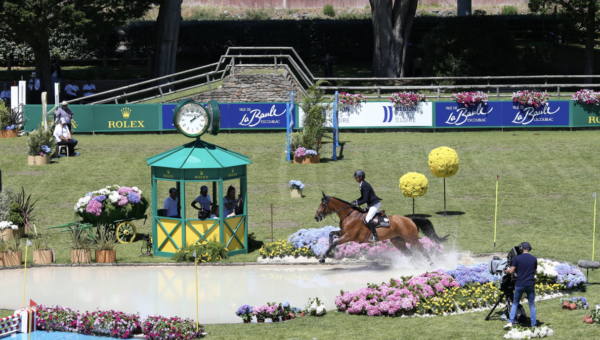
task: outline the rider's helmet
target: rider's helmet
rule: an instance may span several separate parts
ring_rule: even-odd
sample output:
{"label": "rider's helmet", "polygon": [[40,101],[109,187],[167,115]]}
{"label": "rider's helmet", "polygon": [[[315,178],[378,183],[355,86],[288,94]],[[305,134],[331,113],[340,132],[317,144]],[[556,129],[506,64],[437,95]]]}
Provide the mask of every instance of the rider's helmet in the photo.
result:
{"label": "rider's helmet", "polygon": [[364,181],[365,177],[365,172],[361,170],[356,170],[354,174],[354,178],[358,177],[362,177]]}

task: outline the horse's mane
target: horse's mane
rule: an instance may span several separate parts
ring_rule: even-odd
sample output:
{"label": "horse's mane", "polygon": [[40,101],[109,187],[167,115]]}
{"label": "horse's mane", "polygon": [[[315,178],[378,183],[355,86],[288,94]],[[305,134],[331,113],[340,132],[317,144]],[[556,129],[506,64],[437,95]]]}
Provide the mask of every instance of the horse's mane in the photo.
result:
{"label": "horse's mane", "polygon": [[331,198],[333,198],[347,205],[352,207],[352,209],[358,211],[362,213],[366,211],[365,210],[359,207],[355,207],[351,205],[352,204],[348,202],[339,198],[331,196]]}

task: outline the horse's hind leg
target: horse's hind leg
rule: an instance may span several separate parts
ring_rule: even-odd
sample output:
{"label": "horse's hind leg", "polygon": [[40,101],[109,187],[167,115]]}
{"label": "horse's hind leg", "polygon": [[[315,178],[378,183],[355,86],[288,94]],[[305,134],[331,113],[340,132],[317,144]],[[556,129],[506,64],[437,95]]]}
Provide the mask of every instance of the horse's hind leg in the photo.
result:
{"label": "horse's hind leg", "polygon": [[407,248],[405,242],[400,236],[397,236],[392,238],[391,237],[390,241],[395,247],[397,249],[403,254],[408,257],[412,257],[412,253],[411,250]]}
{"label": "horse's hind leg", "polygon": [[413,240],[410,242],[411,246],[419,250],[424,257],[429,261],[430,265],[434,265],[434,264],[429,255],[422,245],[419,241],[418,238],[415,242],[415,240]]}

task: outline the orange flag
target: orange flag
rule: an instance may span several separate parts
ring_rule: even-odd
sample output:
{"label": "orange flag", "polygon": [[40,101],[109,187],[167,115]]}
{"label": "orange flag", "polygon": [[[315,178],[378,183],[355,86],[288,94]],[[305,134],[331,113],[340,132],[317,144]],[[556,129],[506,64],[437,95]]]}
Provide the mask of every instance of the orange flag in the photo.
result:
{"label": "orange flag", "polygon": [[37,306],[37,303],[30,299],[30,307],[32,307]]}

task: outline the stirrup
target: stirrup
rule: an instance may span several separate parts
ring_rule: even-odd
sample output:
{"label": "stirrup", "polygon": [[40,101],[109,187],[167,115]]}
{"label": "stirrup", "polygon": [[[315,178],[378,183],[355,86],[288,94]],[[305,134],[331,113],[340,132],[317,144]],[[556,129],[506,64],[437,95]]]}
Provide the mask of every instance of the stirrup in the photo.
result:
{"label": "stirrup", "polygon": [[378,237],[375,233],[372,232],[370,237],[368,241],[371,242],[378,242],[380,241]]}

